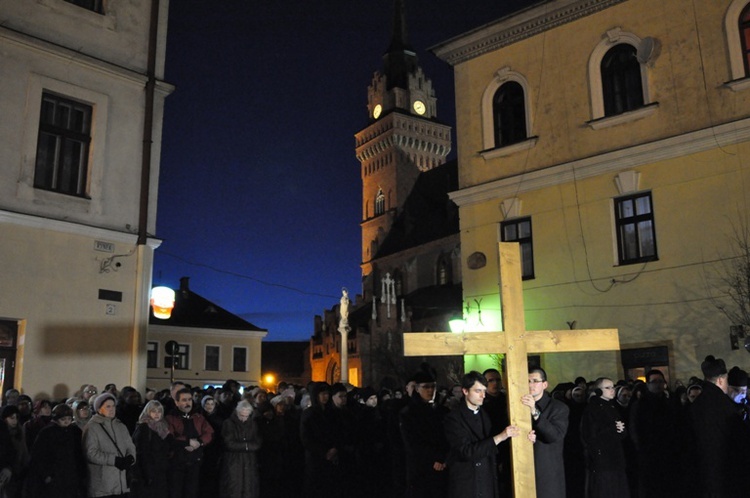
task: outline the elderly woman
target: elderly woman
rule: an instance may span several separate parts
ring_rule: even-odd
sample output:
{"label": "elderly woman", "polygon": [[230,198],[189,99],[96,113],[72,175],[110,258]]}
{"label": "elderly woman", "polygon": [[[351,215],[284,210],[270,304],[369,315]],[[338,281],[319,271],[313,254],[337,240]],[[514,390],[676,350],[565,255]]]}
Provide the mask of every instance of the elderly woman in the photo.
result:
{"label": "elderly woman", "polygon": [[261,442],[257,425],[252,416],[253,408],[249,401],[241,400],[231,416],[223,423],[222,430],[223,449],[221,491],[221,496],[228,498],[259,498],[259,478],[258,463],[256,453],[260,448]]}
{"label": "elderly woman", "polygon": [[163,498],[168,495],[167,474],[171,435],[166,421],[164,417],[164,409],[159,401],[152,400],[147,403],[139,417],[133,436],[133,440],[136,448],[137,462],[135,469],[136,478],[132,482],[135,496],[142,498]]}
{"label": "elderly woman", "polygon": [[77,400],[72,404],[73,412],[73,419],[76,426],[77,426],[82,432],[88,422],[92,418],[91,408],[88,402],[84,400]]}
{"label": "elderly woman", "polygon": [[111,393],[103,393],[96,397],[93,405],[95,413],[83,431],[83,443],[84,451],[88,464],[89,479],[87,495],[91,498],[128,495],[129,491],[126,470],[135,463],[136,450],[126,426],[115,418],[116,408],[116,399]]}

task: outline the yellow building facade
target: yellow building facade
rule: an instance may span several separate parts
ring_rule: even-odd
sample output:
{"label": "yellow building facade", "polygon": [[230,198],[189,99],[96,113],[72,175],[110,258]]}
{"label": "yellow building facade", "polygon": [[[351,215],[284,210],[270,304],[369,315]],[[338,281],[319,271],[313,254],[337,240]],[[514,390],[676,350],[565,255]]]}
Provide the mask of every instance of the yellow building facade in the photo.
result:
{"label": "yellow building facade", "polygon": [[726,299],[726,277],[743,252],[734,234],[748,228],[748,187],[750,183],[750,86],[741,36],[749,2],[728,0],[707,2],[628,0],[557,0],[531,8],[448,41],[432,50],[455,68],[459,190],[450,195],[460,210],[464,302],[482,299],[482,324],[471,316],[466,317],[470,330],[500,329],[497,241],[520,240],[523,250],[526,324],[530,329],[619,328],[622,352],[546,354],[539,358],[554,384],[576,378],[641,376],[647,368],[661,367],[672,381],[700,374],[700,363],[708,353],[724,358],[728,365],[748,365],[747,351],[730,346],[730,319],[719,308],[731,309],[734,304]]}

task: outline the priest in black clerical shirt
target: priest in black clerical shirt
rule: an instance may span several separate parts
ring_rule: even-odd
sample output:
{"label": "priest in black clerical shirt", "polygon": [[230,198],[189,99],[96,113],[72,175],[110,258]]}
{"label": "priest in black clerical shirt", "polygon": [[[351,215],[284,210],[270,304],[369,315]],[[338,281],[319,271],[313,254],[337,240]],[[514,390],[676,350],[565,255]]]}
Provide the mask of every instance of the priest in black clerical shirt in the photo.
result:
{"label": "priest in black clerical shirt", "polygon": [[448,465],[451,497],[472,497],[493,498],[498,496],[497,467],[496,461],[497,447],[500,443],[519,434],[518,427],[508,426],[499,433],[493,435],[491,419],[481,408],[487,391],[487,382],[481,373],[473,371],[463,376],[462,385],[463,400],[444,420],[446,437],[450,446]]}

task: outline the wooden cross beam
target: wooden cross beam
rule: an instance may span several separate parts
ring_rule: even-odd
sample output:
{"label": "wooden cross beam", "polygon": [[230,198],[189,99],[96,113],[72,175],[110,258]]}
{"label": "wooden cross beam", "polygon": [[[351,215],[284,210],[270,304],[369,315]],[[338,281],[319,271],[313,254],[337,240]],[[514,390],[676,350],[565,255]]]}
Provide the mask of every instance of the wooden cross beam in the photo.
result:
{"label": "wooden cross beam", "polygon": [[447,332],[425,333],[404,333],[404,350],[406,356],[468,355],[504,353],[506,358],[509,412],[511,424],[519,427],[522,435],[511,445],[513,484],[515,498],[536,498],[533,446],[525,437],[532,428],[530,410],[521,403],[521,397],[529,392],[528,383],[528,353],[544,353],[619,350],[618,330],[612,329],[526,331],[523,303],[523,294],[519,243],[502,241],[499,245],[501,296],[504,332],[467,332],[459,334]]}

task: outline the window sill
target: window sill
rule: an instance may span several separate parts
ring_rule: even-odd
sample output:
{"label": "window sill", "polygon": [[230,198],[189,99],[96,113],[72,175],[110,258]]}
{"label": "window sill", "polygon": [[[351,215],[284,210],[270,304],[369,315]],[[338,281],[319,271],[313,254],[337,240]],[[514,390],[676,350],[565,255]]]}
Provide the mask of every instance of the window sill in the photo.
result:
{"label": "window sill", "polygon": [[734,80],[724,83],[724,86],[735,92],[739,92],[750,88],[750,77],[746,77]]}
{"label": "window sill", "polygon": [[603,129],[622,124],[631,122],[648,117],[655,113],[659,106],[658,102],[654,102],[635,110],[612,116],[599,118],[591,120],[585,123],[592,129],[595,130]]}
{"label": "window sill", "polygon": [[538,137],[534,136],[526,139],[526,140],[509,145],[491,149],[487,149],[479,152],[480,155],[486,160],[494,159],[495,158],[508,156],[521,151],[533,148],[538,143]]}

